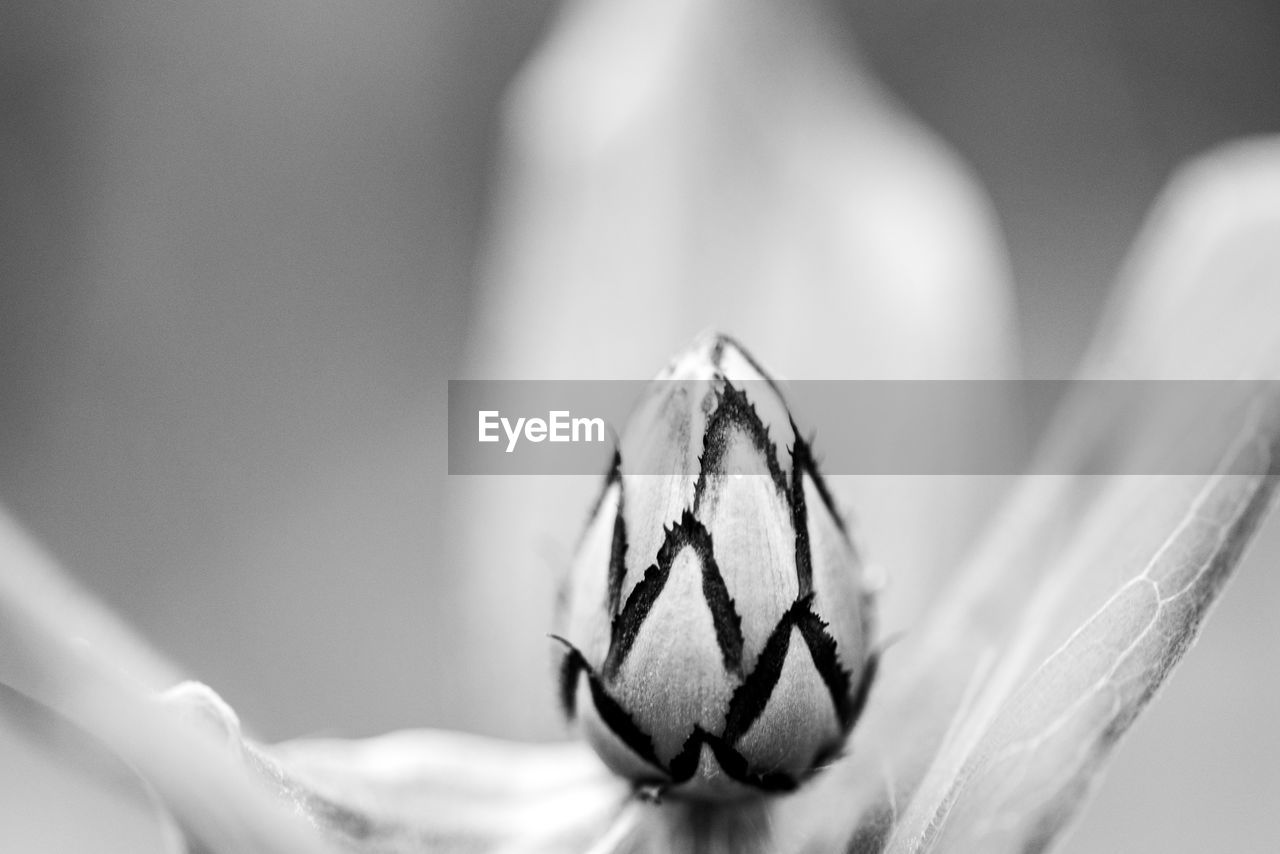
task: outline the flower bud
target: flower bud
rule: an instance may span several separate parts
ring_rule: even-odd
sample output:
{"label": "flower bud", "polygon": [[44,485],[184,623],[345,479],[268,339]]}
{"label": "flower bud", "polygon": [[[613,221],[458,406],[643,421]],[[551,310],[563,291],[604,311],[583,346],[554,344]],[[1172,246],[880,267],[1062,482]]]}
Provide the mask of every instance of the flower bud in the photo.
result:
{"label": "flower bud", "polygon": [[660,375],[633,413],[569,574],[561,622],[561,697],[566,710],[610,769],[638,785],[693,798],[722,800],[793,789],[839,752],[863,705],[876,666],[871,647],[871,599],[863,584],[861,562],[778,388],[733,340],[712,334],[700,339]]}

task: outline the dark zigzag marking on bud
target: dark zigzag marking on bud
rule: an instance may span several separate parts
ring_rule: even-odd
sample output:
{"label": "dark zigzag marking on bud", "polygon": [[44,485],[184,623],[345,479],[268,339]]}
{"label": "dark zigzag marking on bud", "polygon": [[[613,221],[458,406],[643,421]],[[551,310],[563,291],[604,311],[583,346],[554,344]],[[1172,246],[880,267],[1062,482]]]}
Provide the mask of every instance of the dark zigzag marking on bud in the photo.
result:
{"label": "dark zigzag marking on bud", "polygon": [[[678,526],[673,528],[669,537],[679,532],[686,545],[693,548],[698,558],[702,573],[702,588],[704,599],[711,614],[724,667],[728,673],[740,677],[742,672],[743,638],[741,626],[741,618],[729,593],[715,557],[712,537],[703,524],[694,517],[692,511],[686,509]],[[670,553],[670,561],[673,562],[681,546],[674,546]],[[667,546],[666,541],[659,553],[659,560]]]}
{"label": "dark zigzag marking on bud", "polygon": [[739,428],[745,432],[755,449],[765,460],[769,476],[778,492],[786,499],[788,490],[778,462],[776,445],[769,437],[768,430],[744,391],[736,389],[726,378],[717,396],[719,402],[711,415],[704,434],[703,451],[699,458],[700,470],[695,486],[693,507],[695,511],[699,510],[710,474],[724,474],[724,459],[729,449],[728,437],[731,428]]}
{"label": "dark zigzag marking on bud", "polygon": [[573,661],[576,687],[576,674],[583,673],[587,674],[589,689],[597,712],[604,723],[622,742],[640,758],[652,765],[657,769],[665,770],[658,758],[651,738],[608,693],[585,658],[576,647],[563,638],[553,635],[552,637],[567,648],[566,659]]}
{"label": "dark zigzag marking on bud", "polygon": [[[604,482],[599,493],[595,495],[595,503],[591,504],[591,509],[586,518],[586,525],[582,526],[584,534],[591,529],[591,522],[595,521],[595,515],[600,512],[600,507],[604,507],[604,497],[609,494],[609,488],[615,483],[622,483],[622,452],[613,447],[613,459],[609,464],[609,470],[604,473]],[[582,545],[582,535],[576,544]]]}
{"label": "dark zigzag marking on bud", "polygon": [[797,788],[797,781],[786,773],[774,771],[758,773],[752,771],[747,760],[723,738],[709,733],[699,726],[695,726],[693,731],[671,763],[669,770],[675,785],[686,782],[696,773],[703,744],[709,746],[717,762],[726,775],[743,785],[766,792],[787,792]]}
{"label": "dark zigzag marking on bud", "polygon": [[561,637],[553,635],[551,636],[565,645],[568,649],[561,662],[558,677],[558,697],[562,711],[568,721],[573,721],[576,717],[576,692],[579,675],[583,672],[586,665],[584,657],[570,644]]}
{"label": "dark zigzag marking on bud", "polygon": [[603,677],[612,683],[634,643],[643,622],[647,617],[668,579],[670,570],[669,562],[664,568],[660,559],[658,564],[651,565],[642,578],[632,589],[622,610],[612,619],[610,644],[603,668]]}
{"label": "dark zigzag marking on bud", "polygon": [[729,703],[723,737],[726,743],[733,744],[742,738],[763,712],[779,680],[789,645],[791,630],[800,609],[807,609],[811,595],[798,600],[785,612],[768,637],[757,659],[755,669],[735,691]]}
{"label": "dark zigzag marking on bud", "polygon": [[[597,517],[603,507],[611,486],[615,483],[619,483],[619,499],[618,514],[621,515],[622,499],[621,492],[620,451],[615,447],[613,458],[603,483],[595,498],[591,507],[586,516],[586,523],[582,525],[573,551],[575,555],[579,554],[587,537],[592,531]],[[573,578],[568,578],[563,586],[567,589]],[[567,598],[566,590],[561,590],[561,599]]]}
{"label": "dark zigzag marking on bud", "polygon": [[769,374],[746,348],[735,337],[722,333],[716,333],[711,360],[714,367],[718,370],[722,369],[721,361],[725,347],[733,347],[746,362],[769,386],[779,397],[783,397],[781,390],[773,377]]}
{"label": "dark zigzag marking on bud", "polygon": [[618,484],[619,494],[612,537],[608,573],[608,614],[612,618],[618,614],[622,587],[626,573],[625,559],[628,547],[628,542],[624,512],[626,497],[620,470],[620,456],[615,456],[615,465],[609,480]]}
{"label": "dark zigzag marking on bud", "polygon": [[[842,729],[845,733],[850,731],[860,716],[877,669],[878,659],[874,652],[864,663],[859,684],[853,697],[849,698],[850,673],[839,666],[837,643],[827,631],[827,624],[808,609],[808,617],[798,622],[815,663],[831,694]],[[811,543],[808,533],[808,513],[804,493],[804,475],[808,473],[828,511],[836,523],[841,535],[847,537],[842,518],[835,510],[830,494],[816,467],[809,443],[802,440],[793,421],[791,426],[797,442],[793,450],[792,493],[793,521],[795,525],[797,576],[802,597],[812,592],[812,560]]]}
{"label": "dark zigzag marking on bud", "polygon": [[795,477],[795,470],[803,469],[810,477],[823,503],[839,530],[847,539],[848,535],[845,520],[835,502],[828,486],[816,463],[812,453],[813,438],[806,442],[801,439],[800,432],[793,420],[789,423],[796,440],[796,446],[793,450],[793,481]]}
{"label": "dark zigzag marking on bud", "polygon": [[857,691],[850,697],[851,675],[840,666],[836,641],[826,632],[827,626],[811,609],[813,597],[812,593],[798,599],[781,618],[770,635],[758,659],[756,668],[736,691],[730,701],[723,738],[729,744],[734,744],[747,733],[763,712],[777,685],[789,647],[792,627],[799,629],[820,677],[828,689],[842,734],[849,732],[862,711],[876,670],[876,659],[874,655],[865,662]]}
{"label": "dark zigzag marking on bud", "polygon": [[658,552],[656,564],[650,566],[641,580],[633,589],[621,611],[614,619],[611,628],[611,642],[603,670],[605,679],[613,681],[635,642],[641,628],[666,584],[675,560],[684,548],[692,548],[698,558],[702,573],[704,599],[710,612],[726,670],[735,675],[741,675],[743,642],[740,619],[715,560],[712,539],[705,527],[686,509],[678,523],[666,530],[663,543]]}
{"label": "dark zigzag marking on bud", "polygon": [[[740,617],[713,555],[710,535],[707,534],[705,553],[699,548],[703,574],[703,595],[711,613],[724,666],[727,672],[737,677],[742,677],[743,638]],[[705,534],[705,528],[699,526]]]}
{"label": "dark zigzag marking on bud", "polygon": [[836,640],[827,632],[827,624],[811,611],[811,599],[805,602],[804,610],[795,615],[795,624],[804,639],[816,667],[830,694],[842,732],[848,733],[855,717],[850,697],[851,679],[850,673],[840,666]]}
{"label": "dark zigzag marking on bud", "polygon": [[808,529],[808,514],[804,491],[804,474],[812,464],[809,446],[800,438],[793,421],[791,425],[796,444],[792,451],[792,482],[789,496],[795,540],[795,560],[799,597],[808,596],[813,590],[811,546]]}
{"label": "dark zigzag marking on bud", "polygon": [[[574,551],[575,555],[580,554],[587,536],[593,531],[597,516],[601,511],[611,488],[616,482],[619,490],[608,574],[608,604],[610,617],[615,614],[625,571],[624,559],[627,545],[625,523],[623,516],[624,498],[622,483],[620,450],[615,447],[614,454],[603,484],[587,516],[586,524],[582,526]],[[567,577],[559,593],[560,607],[568,600],[568,591],[573,581],[573,577]],[[584,571],[593,571],[589,566]]]}

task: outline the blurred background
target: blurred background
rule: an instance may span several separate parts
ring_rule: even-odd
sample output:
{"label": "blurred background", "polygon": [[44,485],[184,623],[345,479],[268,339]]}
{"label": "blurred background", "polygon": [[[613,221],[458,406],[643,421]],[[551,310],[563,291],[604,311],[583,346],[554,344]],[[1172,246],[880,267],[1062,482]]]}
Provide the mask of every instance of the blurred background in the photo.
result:
{"label": "blurred background", "polygon": [[[478,285],[495,263],[485,249],[513,158],[501,156],[503,91],[556,22],[558,5],[540,0],[350,3],[44,1],[0,5],[0,499],[93,591],[186,670],[218,688],[259,736],[366,735],[403,727],[443,726],[525,737],[557,737],[541,712],[532,724],[513,714],[502,679],[486,679],[475,644],[498,632],[468,585],[455,547],[443,440],[445,380],[480,372],[498,288]],[[1280,127],[1280,6],[1255,0],[1067,3],[828,3],[838,45],[954,150],[989,196],[1007,248],[1022,373],[1035,377],[1066,377],[1080,356],[1143,216],[1177,164],[1221,141]],[[1269,658],[1280,645],[1277,525],[1270,524],[1211,619],[1199,645],[1127,741],[1068,847],[1072,851],[1264,851],[1279,845],[1280,686]],[[609,333],[623,349],[646,332],[622,322]]]}

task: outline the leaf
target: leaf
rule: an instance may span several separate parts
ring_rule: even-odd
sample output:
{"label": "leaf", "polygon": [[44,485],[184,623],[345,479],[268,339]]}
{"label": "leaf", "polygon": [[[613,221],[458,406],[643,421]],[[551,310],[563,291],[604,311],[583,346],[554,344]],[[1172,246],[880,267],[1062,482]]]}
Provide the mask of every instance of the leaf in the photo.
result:
{"label": "leaf", "polygon": [[[1085,524],[1080,543],[1043,585],[997,669],[993,687],[976,704],[972,719],[940,754],[938,767],[947,767],[945,782],[923,781],[919,809],[914,801],[895,837],[890,851],[1042,850],[1063,827],[1108,752],[1191,643],[1203,617],[1274,498],[1277,422],[1274,411],[1265,425],[1251,425],[1225,459],[1223,471],[1192,492],[1174,488],[1161,477],[1116,484],[1099,505],[1095,516],[1126,520],[1138,530],[1119,531],[1105,519],[1092,518]],[[1119,574],[1105,553],[1117,551],[1126,556],[1151,554],[1139,574],[1125,582],[1028,676],[1024,662],[1037,660],[1047,639],[1082,610],[1077,603],[1087,599],[1068,582],[1097,567],[1105,568],[1108,581]],[[1001,666],[1012,669],[1006,681],[1020,680],[1006,697]],[[949,752],[965,757],[957,768]],[[1173,527],[1163,539],[1150,534]]]}
{"label": "leaf", "polygon": [[[1214,475],[1100,475],[1031,476],[1023,482],[927,623],[886,656],[883,680],[854,739],[855,759],[832,775],[817,805],[848,804],[867,826],[887,812],[896,817],[890,837],[885,823],[865,849],[900,852],[1042,850],[1068,822],[1112,746],[1178,662],[1273,498],[1280,419],[1269,385],[1261,397],[1231,411],[1201,413],[1216,429],[1159,420],[1169,413],[1090,408],[1097,396],[1069,398],[1041,452],[1059,471],[1085,471],[1100,453],[1120,461],[1159,442],[1193,458]],[[1280,154],[1270,142],[1226,151],[1195,165],[1173,185],[1138,244],[1117,303],[1086,363],[1086,376],[1273,378],[1280,370],[1273,318],[1280,315],[1280,295],[1272,271],[1280,267]]]}

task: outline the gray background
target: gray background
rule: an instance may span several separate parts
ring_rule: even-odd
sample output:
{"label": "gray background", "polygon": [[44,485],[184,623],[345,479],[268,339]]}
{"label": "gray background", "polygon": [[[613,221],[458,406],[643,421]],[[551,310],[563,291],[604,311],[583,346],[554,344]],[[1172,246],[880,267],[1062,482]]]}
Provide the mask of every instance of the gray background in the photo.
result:
{"label": "gray background", "polygon": [[[500,92],[547,24],[548,2],[196,3],[49,0],[0,5],[0,497],[85,583],[190,671],[218,687],[259,734],[272,739],[307,733],[363,735],[406,726],[468,727],[475,717],[458,682],[482,678],[449,668],[449,644],[459,617],[451,568],[431,559],[441,540],[445,379],[456,375],[473,306],[469,284],[482,227]],[[1115,270],[1153,197],[1177,162],[1219,140],[1280,125],[1280,8],[1263,2],[892,3],[882,0],[840,9],[881,78],[971,162],[993,197],[1010,245],[1027,372],[1062,377],[1081,353]],[[1280,538],[1273,523],[1214,614],[1199,645],[1128,740],[1068,847],[1069,851],[1266,851],[1280,846],[1274,806],[1280,798],[1280,680],[1275,679]],[[487,731],[522,733],[517,720]]]}

